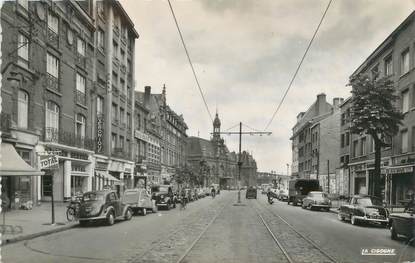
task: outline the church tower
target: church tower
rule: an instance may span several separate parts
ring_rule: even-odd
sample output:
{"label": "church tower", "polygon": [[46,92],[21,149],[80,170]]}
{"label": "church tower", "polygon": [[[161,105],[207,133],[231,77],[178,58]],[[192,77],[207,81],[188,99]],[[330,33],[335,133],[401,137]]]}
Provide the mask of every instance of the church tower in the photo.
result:
{"label": "church tower", "polygon": [[218,113],[216,112],[215,118],[213,122],[213,140],[218,141],[219,141],[221,136],[220,135],[220,129],[221,123],[219,117],[218,118]]}

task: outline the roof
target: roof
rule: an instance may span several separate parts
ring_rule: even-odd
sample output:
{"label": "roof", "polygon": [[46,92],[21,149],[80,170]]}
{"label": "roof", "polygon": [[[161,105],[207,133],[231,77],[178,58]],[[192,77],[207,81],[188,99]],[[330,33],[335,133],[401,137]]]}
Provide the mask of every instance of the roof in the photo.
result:
{"label": "roof", "polygon": [[112,1],[122,14],[124,18],[130,26],[130,28],[129,28],[135,38],[138,38],[139,36],[138,32],[135,29],[135,28],[134,24],[129,16],[121,4],[120,1],[116,0],[114,0]]}

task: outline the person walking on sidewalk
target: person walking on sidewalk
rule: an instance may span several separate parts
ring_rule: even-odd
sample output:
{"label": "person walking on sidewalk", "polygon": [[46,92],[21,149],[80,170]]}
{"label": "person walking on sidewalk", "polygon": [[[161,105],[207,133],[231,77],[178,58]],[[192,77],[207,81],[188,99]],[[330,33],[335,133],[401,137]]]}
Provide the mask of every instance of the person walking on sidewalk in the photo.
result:
{"label": "person walking on sidewalk", "polygon": [[216,192],[214,187],[212,187],[211,192],[212,198],[216,198],[215,197]]}

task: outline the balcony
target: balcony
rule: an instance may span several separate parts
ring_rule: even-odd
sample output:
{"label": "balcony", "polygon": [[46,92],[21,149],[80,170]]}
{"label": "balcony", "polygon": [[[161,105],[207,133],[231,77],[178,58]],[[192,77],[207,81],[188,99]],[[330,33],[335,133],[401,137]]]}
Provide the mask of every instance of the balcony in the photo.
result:
{"label": "balcony", "polygon": [[113,85],[112,88],[112,92],[114,96],[119,96],[119,92],[118,88]]}
{"label": "balcony", "polygon": [[55,128],[50,127],[46,127],[44,131],[44,138],[43,138],[45,142],[50,142],[57,143],[69,146],[87,149],[88,150],[94,151],[95,145],[95,144],[94,140],[87,137],[83,137],[75,134],[75,133],[59,130]]}
{"label": "balcony", "polygon": [[113,156],[119,158],[126,159],[130,160],[131,158],[130,157],[130,153],[127,151],[123,149],[125,148],[119,147],[115,147],[117,148],[113,148],[112,155]]}
{"label": "balcony", "polygon": [[48,73],[47,72],[46,77],[47,88],[60,93],[59,80],[55,77]]}
{"label": "balcony", "polygon": [[86,94],[78,90],[76,92],[76,103],[86,106]]}

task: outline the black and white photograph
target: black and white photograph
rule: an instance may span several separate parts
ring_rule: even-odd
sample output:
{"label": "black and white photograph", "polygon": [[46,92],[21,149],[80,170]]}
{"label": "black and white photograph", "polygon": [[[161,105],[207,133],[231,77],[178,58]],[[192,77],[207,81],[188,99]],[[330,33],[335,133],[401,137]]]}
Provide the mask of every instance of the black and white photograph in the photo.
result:
{"label": "black and white photograph", "polygon": [[0,135],[0,263],[345,263],[415,263],[415,0],[0,0]]}

